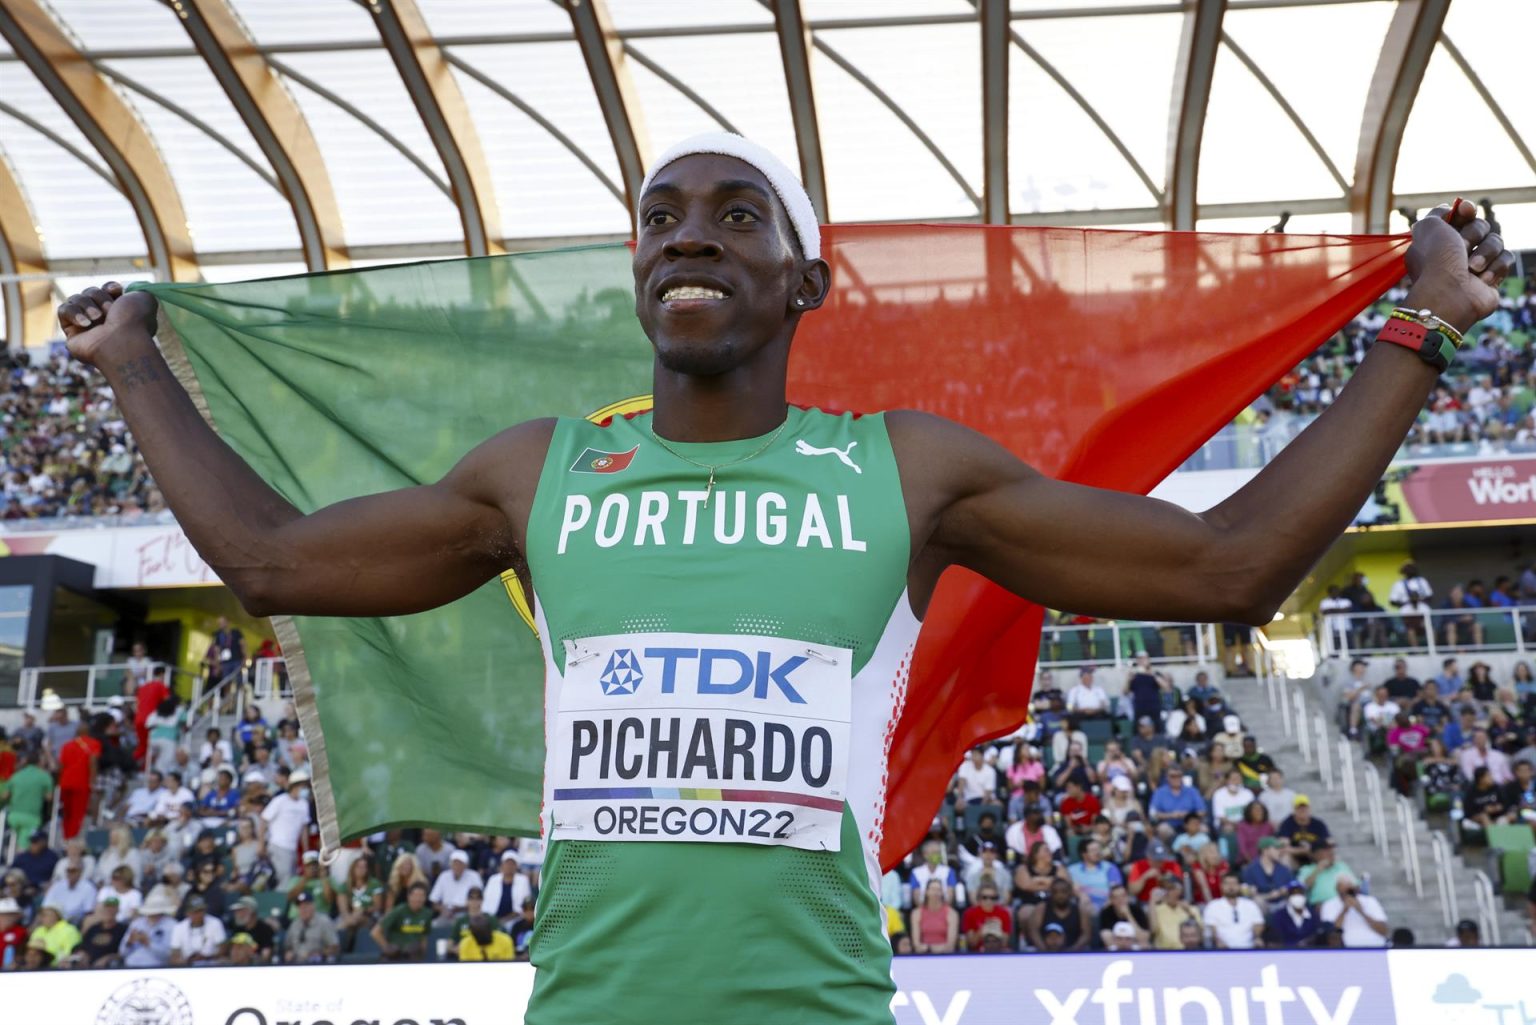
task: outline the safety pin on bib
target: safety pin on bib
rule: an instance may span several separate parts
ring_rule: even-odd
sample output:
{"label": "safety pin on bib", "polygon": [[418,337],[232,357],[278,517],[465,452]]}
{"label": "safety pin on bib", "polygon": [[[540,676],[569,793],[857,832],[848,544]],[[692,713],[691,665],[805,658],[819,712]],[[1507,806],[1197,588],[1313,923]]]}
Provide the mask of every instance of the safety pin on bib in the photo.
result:
{"label": "safety pin on bib", "polygon": [[806,648],[805,654],[826,664],[834,666],[838,664],[838,660],[816,650],[811,648]]}

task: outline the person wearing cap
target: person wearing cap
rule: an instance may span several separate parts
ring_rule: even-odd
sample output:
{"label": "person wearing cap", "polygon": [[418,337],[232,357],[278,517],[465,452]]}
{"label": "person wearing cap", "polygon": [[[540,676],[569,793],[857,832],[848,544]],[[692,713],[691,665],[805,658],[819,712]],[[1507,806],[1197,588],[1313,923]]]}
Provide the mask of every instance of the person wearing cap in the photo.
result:
{"label": "person wearing cap", "polygon": [[44,936],[34,935],[29,938],[23,951],[23,958],[17,970],[33,971],[47,969],[53,967],[55,958]]}
{"label": "person wearing cap", "polygon": [[440,874],[434,882],[429,899],[437,915],[436,925],[450,925],[456,917],[464,911],[468,903],[468,895],[471,890],[484,890],[484,882],[480,874],[469,867],[469,856],[467,852],[456,848],[450,853],[447,871]]}
{"label": "person wearing cap", "polygon": [[1164,887],[1177,888],[1182,894],[1184,882],[1184,870],[1163,841],[1154,837],[1146,843],[1142,857],[1132,862],[1127,868],[1127,884],[1131,895],[1144,903],[1152,903],[1154,891]]}
{"label": "person wearing cap", "polygon": [[128,932],[124,935],[121,951],[124,968],[163,968],[171,962],[171,935],[176,927],[175,913],[176,905],[168,895],[157,890],[145,897],[137,918],[128,924]]}
{"label": "person wearing cap", "polygon": [[990,884],[1001,894],[1009,893],[1011,874],[1007,866],[1001,859],[1001,849],[996,841],[986,840],[980,844],[978,857],[967,864],[962,873],[967,893],[976,894],[983,884]]}
{"label": "person wearing cap", "polygon": [[48,835],[46,831],[39,829],[33,831],[30,835],[25,849],[18,851],[12,863],[12,867],[20,870],[26,875],[29,886],[33,889],[40,890],[51,884],[56,869],[61,860],[59,854],[48,846]]}
{"label": "person wearing cap", "polygon": [[1339,880],[1359,878],[1347,862],[1337,856],[1336,846],[1331,839],[1320,839],[1314,843],[1312,851],[1312,863],[1298,869],[1296,878],[1308,887],[1309,902],[1315,906],[1325,904],[1337,895]]}
{"label": "person wearing cap", "polygon": [[1333,926],[1341,933],[1343,946],[1350,948],[1378,948],[1387,946],[1389,937],[1388,916],[1379,901],[1373,896],[1361,892],[1356,878],[1351,874],[1341,874],[1335,879],[1336,895],[1318,908],[1318,915],[1322,922]]}
{"label": "person wearing cap", "polygon": [[[519,916],[505,928],[513,941],[516,961],[528,961],[528,948],[536,921],[536,899],[530,896],[522,902]],[[887,907],[888,915],[894,914],[895,922],[894,926],[888,924],[892,936],[902,935],[910,945],[910,937],[906,936],[903,919],[900,914]]]}
{"label": "person wearing cap", "polygon": [[966,948],[973,952],[981,952],[983,948],[983,932],[989,924],[995,929],[1000,929],[1005,943],[1012,937],[1013,914],[1000,898],[1005,891],[990,881],[982,883],[975,891],[975,903],[966,909],[961,917],[960,930]]}
{"label": "person wearing cap", "polygon": [[184,918],[173,926],[171,938],[171,965],[205,965],[213,963],[222,956],[227,932],[221,919],[208,913],[207,905],[200,896],[190,895],[186,901]]}
{"label": "person wearing cap", "polygon": [[1228,758],[1234,760],[1241,756],[1243,751],[1242,740],[1243,735],[1241,719],[1236,714],[1228,713],[1221,718],[1221,729],[1211,737],[1211,744],[1222,746]]}
{"label": "person wearing cap", "polygon": [[1106,948],[1112,952],[1132,952],[1144,949],[1136,927],[1129,922],[1121,921],[1114,924],[1109,931],[1108,938],[1105,943]]}
{"label": "person wearing cap", "polygon": [[44,821],[45,803],[53,793],[54,779],[48,772],[39,766],[39,755],[24,751],[19,758],[19,767],[7,780],[0,780],[0,808],[6,811],[8,828],[17,836],[28,836],[40,829]]}
{"label": "person wearing cap", "polygon": [[1276,836],[1287,843],[1287,853],[1298,863],[1310,862],[1314,846],[1321,840],[1331,840],[1331,832],[1326,823],[1313,814],[1309,797],[1303,793],[1293,797],[1291,813],[1277,827]]}
{"label": "person wearing cap", "polygon": [[1470,919],[1462,919],[1456,923],[1453,938],[1447,941],[1446,946],[1448,947],[1468,949],[1482,947],[1478,923]]}
{"label": "person wearing cap", "polygon": [[308,777],[296,778],[291,774],[285,791],[274,796],[268,801],[258,820],[267,855],[276,872],[279,886],[284,886],[295,873],[299,848],[305,832],[311,821],[310,801],[302,795]]}
{"label": "person wearing cap", "polygon": [[520,868],[518,851],[509,848],[501,853],[497,873],[492,875],[484,888],[484,905],[487,912],[505,927],[518,917],[524,901],[532,896],[532,885]]}
{"label": "person wearing cap", "polygon": [[313,895],[307,891],[300,891],[294,899],[296,912],[284,936],[283,945],[283,962],[290,964],[313,964],[333,962],[339,954],[340,938],[334,922],[328,914],[322,913]]}
{"label": "person wearing cap", "polygon": [[295,910],[300,894],[308,894],[317,905],[320,912],[328,917],[334,913],[337,901],[336,890],[320,861],[320,852],[312,850],[302,854],[300,873],[290,879],[286,887],[286,893],[289,901],[288,912],[291,917]]}
{"label": "person wearing cap", "polygon": [[1269,928],[1274,940],[1282,947],[1290,949],[1314,945],[1323,925],[1322,920],[1308,900],[1306,885],[1293,878],[1284,888],[1284,899],[1277,904],[1269,917]]}
{"label": "person wearing cap", "polygon": [[109,893],[100,900],[95,911],[86,919],[77,952],[86,967],[98,968],[114,966],[119,958],[119,949],[127,930],[127,921],[133,916],[122,913],[118,895]]}
{"label": "person wearing cap", "polygon": [[[801,321],[828,301],[832,283],[810,192],[769,149],[733,134],[714,132],[681,141],[653,159],[634,197],[634,312],[653,349],[653,413],[591,424],[575,419],[533,421],[510,428],[467,454],[441,481],[302,513],[261,478],[206,423],[152,342],[156,299],[113,283],[68,297],[57,312],[71,355],[102,371],[187,538],[251,614],[396,615],[434,608],[474,591],[516,561],[524,593],[537,595],[551,636],[567,635],[566,616],[589,619],[590,565],[620,594],[637,594],[681,630],[707,630],[728,604],[812,622],[858,614],[872,620],[854,646],[862,663],[900,600],[912,635],[943,570],[960,564],[1039,604],[1103,615],[1262,624],[1359,509],[1438,378],[1438,367],[1396,345],[1374,346],[1349,385],[1349,396],[1239,491],[1202,516],[1140,496],[1058,482],[983,435],[934,415],[899,410],[855,419],[789,406],[786,393],[791,345]],[[724,999],[742,1020],[889,1021],[893,985],[864,846],[877,807],[851,809],[847,844],[809,828],[766,839],[756,860],[705,839],[613,842],[605,886],[653,915],[581,915],[537,954],[529,1018],[560,1022],[612,1017],[618,993],[630,1019],[717,1020]],[[683,500],[670,501],[672,545],[609,547],[587,488],[624,499],[662,481],[726,504],[771,481],[792,508],[821,493],[848,507],[846,533],[803,531],[808,547],[789,546],[768,531],[680,548]],[[1492,310],[1515,259],[1470,202],[1420,219],[1406,261],[1416,280],[1405,300],[1459,332]],[[766,931],[749,976],[736,961],[744,914],[681,932],[689,947],[647,942],[684,879],[690,899],[724,908],[806,850],[831,858],[857,931],[839,947],[825,928],[822,898],[793,898],[770,886],[760,898],[785,925]],[[573,799],[550,799],[545,822],[551,845],[544,886],[561,888],[561,843],[601,843]],[[891,715],[859,708],[852,729],[877,747]],[[687,963],[691,986],[655,986]],[[563,678],[550,673],[551,708],[558,708]],[[744,570],[742,562],[774,566],[773,579]],[[548,778],[561,769],[551,742]]]}
{"label": "person wearing cap", "polygon": [[0,964],[20,959],[27,937],[27,929],[22,925],[23,911],[17,900],[8,895],[0,896]]}
{"label": "person wearing cap", "polygon": [[276,934],[271,924],[259,916],[257,902],[253,897],[243,896],[231,905],[226,931],[235,936],[243,934],[252,938],[255,948],[253,960],[258,964],[270,963],[276,944]]}
{"label": "person wearing cap", "polygon": [[239,931],[231,935],[228,943],[225,963],[230,966],[241,967],[257,965],[261,963],[258,958],[260,953],[256,938],[249,932]]}
{"label": "person wearing cap", "polygon": [[449,936],[451,948],[457,946],[467,935],[471,921],[477,918],[486,917],[484,894],[480,888],[471,888],[468,893],[464,910],[455,917],[449,928]]}
{"label": "person wearing cap", "polygon": [[1273,836],[1267,836],[1258,841],[1258,856],[1243,867],[1241,874],[1241,882],[1253,891],[1256,898],[1265,904],[1274,905],[1285,896],[1290,884],[1296,877],[1292,869],[1281,860],[1285,848],[1283,841]]}

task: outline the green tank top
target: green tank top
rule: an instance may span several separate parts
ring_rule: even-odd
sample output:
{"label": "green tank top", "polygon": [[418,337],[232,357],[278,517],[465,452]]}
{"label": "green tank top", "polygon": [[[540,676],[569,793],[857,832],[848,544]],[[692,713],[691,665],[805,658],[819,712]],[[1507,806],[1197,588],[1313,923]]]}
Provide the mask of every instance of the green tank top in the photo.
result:
{"label": "green tank top", "polygon": [[[526,1020],[532,1025],[610,1022],[891,1022],[890,948],[878,895],[890,739],[902,707],[917,625],[905,592],[910,542],[900,483],[883,416],[834,415],[791,408],[783,431],[758,456],[726,466],[760,448],[770,436],[718,443],[660,445],[645,414],[600,425],[562,418],[555,429],[530,515],[526,549],[536,595],[533,609],[546,660],[546,754],[542,827],[548,847],[530,956],[538,970]],[[719,466],[712,491],[700,464]]]}

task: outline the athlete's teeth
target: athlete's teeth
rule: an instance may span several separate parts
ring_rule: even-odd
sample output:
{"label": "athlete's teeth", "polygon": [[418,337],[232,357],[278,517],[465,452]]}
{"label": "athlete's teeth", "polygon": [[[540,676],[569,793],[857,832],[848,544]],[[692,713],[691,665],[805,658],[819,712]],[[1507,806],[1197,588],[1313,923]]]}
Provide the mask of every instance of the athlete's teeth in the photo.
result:
{"label": "athlete's teeth", "polygon": [[679,299],[725,299],[724,293],[718,290],[697,286],[678,286],[666,291],[662,297],[664,302]]}

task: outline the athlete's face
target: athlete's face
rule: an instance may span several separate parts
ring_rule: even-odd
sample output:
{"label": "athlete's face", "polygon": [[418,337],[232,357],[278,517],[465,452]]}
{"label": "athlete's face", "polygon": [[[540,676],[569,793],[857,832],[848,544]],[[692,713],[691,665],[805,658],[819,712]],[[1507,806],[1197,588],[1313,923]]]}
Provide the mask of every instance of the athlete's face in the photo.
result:
{"label": "athlete's face", "polygon": [[827,288],[827,266],[822,260],[805,261],[789,220],[767,180],[756,168],[735,158],[711,154],[697,154],[675,160],[658,173],[640,202],[636,252],[633,261],[637,315],[664,368],[691,375],[715,375],[741,367],[793,325],[799,314],[819,307]]}

